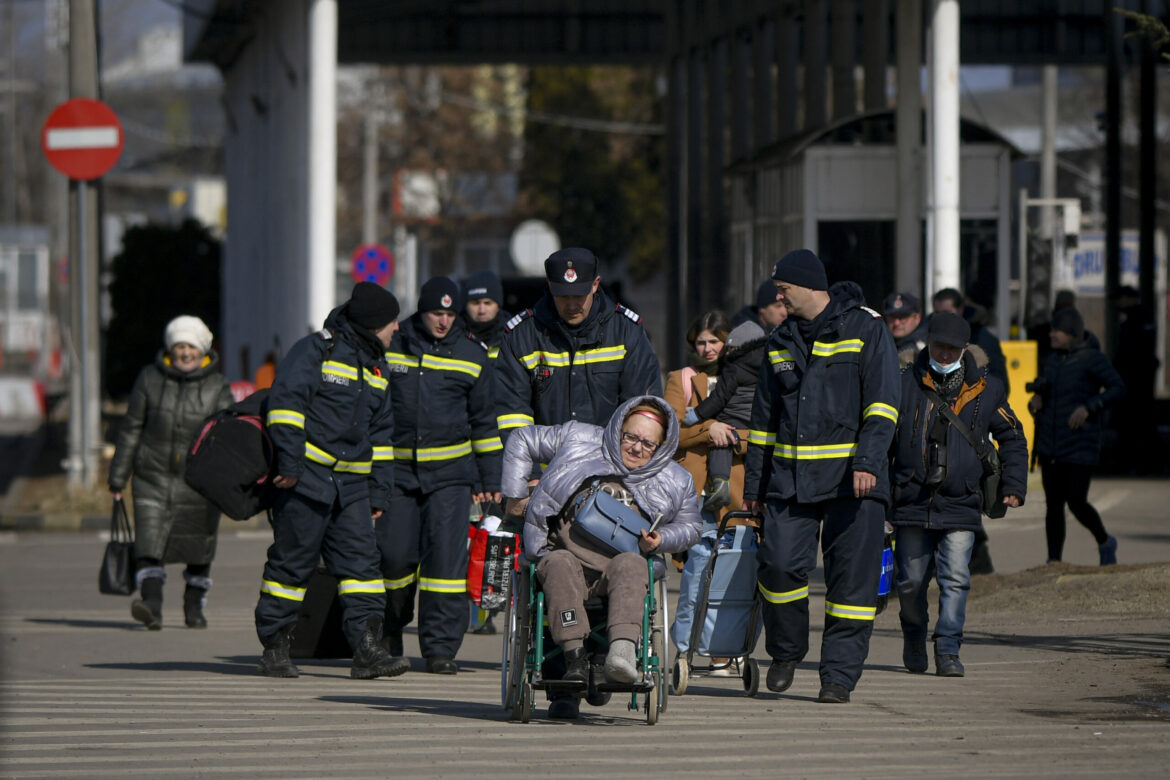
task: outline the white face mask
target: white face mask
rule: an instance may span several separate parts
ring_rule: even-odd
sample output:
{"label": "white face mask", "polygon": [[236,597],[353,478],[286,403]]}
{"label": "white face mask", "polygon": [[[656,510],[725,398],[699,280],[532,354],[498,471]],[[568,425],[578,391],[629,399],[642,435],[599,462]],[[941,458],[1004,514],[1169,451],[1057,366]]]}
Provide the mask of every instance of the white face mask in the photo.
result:
{"label": "white face mask", "polygon": [[948,375],[957,370],[961,366],[962,357],[960,353],[960,358],[951,364],[945,365],[939,364],[932,356],[928,362],[932,370],[941,375]]}

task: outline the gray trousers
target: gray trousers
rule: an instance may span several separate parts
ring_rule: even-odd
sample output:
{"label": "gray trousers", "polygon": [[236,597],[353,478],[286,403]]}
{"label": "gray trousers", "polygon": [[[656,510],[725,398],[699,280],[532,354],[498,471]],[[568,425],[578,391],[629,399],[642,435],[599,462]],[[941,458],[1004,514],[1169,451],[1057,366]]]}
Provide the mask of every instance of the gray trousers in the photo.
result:
{"label": "gray trousers", "polygon": [[603,572],[597,572],[583,567],[579,559],[568,550],[554,550],[540,559],[536,571],[544,590],[549,627],[554,642],[566,651],[581,647],[591,630],[584,604],[588,598],[608,596],[608,637],[611,642],[622,639],[638,642],[642,632],[643,604],[648,585],[648,568],[646,559],[636,553],[621,553],[610,560]]}

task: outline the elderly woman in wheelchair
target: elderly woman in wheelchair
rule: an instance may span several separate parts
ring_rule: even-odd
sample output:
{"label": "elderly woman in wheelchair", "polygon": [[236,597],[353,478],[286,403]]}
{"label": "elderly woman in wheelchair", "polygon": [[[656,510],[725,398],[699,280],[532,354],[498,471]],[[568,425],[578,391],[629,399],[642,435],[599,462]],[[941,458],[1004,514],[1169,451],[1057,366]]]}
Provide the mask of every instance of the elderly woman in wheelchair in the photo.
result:
{"label": "elderly woman in wheelchair", "polygon": [[[702,524],[696,492],[690,474],[672,459],[679,437],[677,417],[663,398],[643,396],[628,400],[614,414],[604,428],[575,421],[555,426],[531,426],[514,431],[507,442],[502,486],[510,515],[524,514],[523,546],[527,559],[536,562],[536,575],[543,588],[552,640],[564,651],[566,681],[588,682],[590,664],[585,644],[591,630],[584,602],[598,596],[608,597],[607,628],[609,646],[603,669],[609,683],[632,684],[638,681],[637,644],[642,637],[644,604],[649,584],[647,556],[683,551],[698,541]],[[528,499],[528,478],[537,464],[548,464]],[[660,557],[653,561],[656,580],[666,572]]]}

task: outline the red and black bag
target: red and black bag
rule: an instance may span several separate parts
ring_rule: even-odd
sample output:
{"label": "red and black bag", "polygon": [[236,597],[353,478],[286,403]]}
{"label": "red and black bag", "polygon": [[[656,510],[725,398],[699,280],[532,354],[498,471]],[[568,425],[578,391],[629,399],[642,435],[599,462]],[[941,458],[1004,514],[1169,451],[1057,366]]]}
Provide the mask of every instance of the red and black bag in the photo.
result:
{"label": "red and black bag", "polygon": [[516,569],[520,545],[518,534],[497,531],[492,533],[485,528],[472,525],[469,529],[469,563],[467,573],[467,590],[469,599],[484,610],[502,609],[510,598],[512,572]]}
{"label": "red and black bag", "polygon": [[234,520],[244,520],[273,507],[277,490],[272,484],[276,463],[274,446],[265,428],[268,389],[262,389],[242,400],[206,418],[188,453],[185,474],[185,482]]}

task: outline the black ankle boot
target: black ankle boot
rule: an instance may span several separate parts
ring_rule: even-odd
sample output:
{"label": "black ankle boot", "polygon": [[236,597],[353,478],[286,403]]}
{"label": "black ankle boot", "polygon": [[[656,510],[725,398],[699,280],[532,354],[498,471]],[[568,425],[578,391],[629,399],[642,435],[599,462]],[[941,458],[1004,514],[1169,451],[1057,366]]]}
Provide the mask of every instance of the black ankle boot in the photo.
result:
{"label": "black ankle boot", "polygon": [[282,629],[276,637],[269,643],[265,645],[263,653],[259,663],[259,673],[265,676],[279,678],[292,678],[299,677],[299,671],[292,661],[290,655],[293,625],[289,625]]}
{"label": "black ankle boot", "polygon": [[587,684],[589,680],[590,667],[588,655],[584,647],[564,651],[566,671],[562,678],[566,681],[577,681]]}
{"label": "black ankle boot", "polygon": [[162,624],[162,616],[161,612],[163,593],[163,580],[158,577],[150,577],[142,580],[140,587],[141,598],[133,601],[131,607],[132,617],[142,623],[150,630],[161,630]]}
{"label": "black ankle boot", "polygon": [[382,619],[378,617],[370,617],[367,622],[366,630],[354,651],[351,668],[351,677],[355,679],[369,679],[380,677],[397,676],[410,669],[410,662],[403,657],[393,657],[379,640],[382,627]]}
{"label": "black ankle boot", "polygon": [[203,607],[208,590],[187,585],[184,592],[184,601],[183,606],[186,625],[188,628],[201,629],[207,627],[207,622],[203,612]]}

